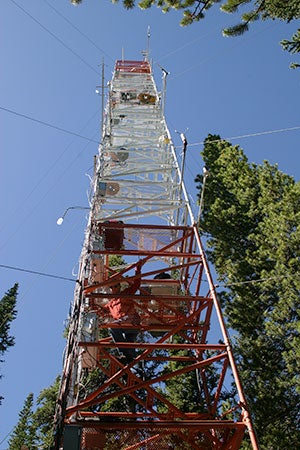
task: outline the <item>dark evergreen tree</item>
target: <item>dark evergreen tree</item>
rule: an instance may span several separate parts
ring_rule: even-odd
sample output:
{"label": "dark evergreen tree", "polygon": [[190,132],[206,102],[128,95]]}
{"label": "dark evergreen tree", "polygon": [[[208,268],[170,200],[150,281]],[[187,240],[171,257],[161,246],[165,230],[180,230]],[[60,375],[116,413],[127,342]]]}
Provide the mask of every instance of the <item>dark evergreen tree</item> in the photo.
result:
{"label": "dark evergreen tree", "polygon": [[[125,9],[132,9],[137,5],[142,9],[147,9],[153,6],[161,8],[163,12],[168,12],[173,9],[183,11],[183,16],[180,23],[183,26],[187,26],[204,18],[207,11],[212,7],[221,4],[220,8],[223,12],[230,13],[234,13],[238,12],[239,8],[245,10],[245,6],[249,4],[249,10],[242,13],[240,22],[236,25],[223,30],[223,34],[229,36],[237,36],[242,34],[249,29],[249,23],[259,20],[273,20],[278,19],[287,23],[300,18],[300,4],[299,0],[239,0],[200,0],[142,0],[138,1],[132,0],[121,0]],[[300,42],[300,28],[290,40],[284,40],[281,42],[284,49],[293,53],[299,52]],[[77,5],[83,2],[81,0],[70,0],[72,4]],[[292,63],[291,68],[299,67],[298,63]],[[119,0],[110,0],[114,3],[119,3]]]}
{"label": "dark evergreen tree", "polygon": [[9,440],[9,450],[19,450],[24,448],[24,450],[36,450],[42,448],[52,448],[53,442],[53,422],[60,380],[59,375],[52,385],[42,390],[39,395],[36,402],[37,406],[35,409],[34,400],[34,396],[31,392],[24,402],[24,406],[19,414],[19,420],[13,431]]}
{"label": "dark evergreen tree", "polygon": [[[299,53],[300,51],[300,29],[298,29],[296,33],[292,36],[291,40],[286,40],[286,39],[281,41],[281,44],[285,50],[289,51],[291,53]],[[293,68],[295,68],[300,67],[300,64],[293,62],[295,63],[291,63],[290,67]]]}
{"label": "dark evergreen tree", "polygon": [[37,407],[35,411],[32,416],[32,427],[34,431],[35,441],[39,448],[52,448],[54,435],[53,434],[53,422],[55,411],[57,397],[60,384],[60,376],[58,376],[50,387],[43,389],[40,393],[37,399]]}
{"label": "dark evergreen tree", "polygon": [[[11,323],[15,318],[17,314],[16,306],[16,302],[18,290],[18,284],[16,283],[11,289],[7,291],[3,298],[0,301],[0,362],[5,362],[2,358],[4,354],[8,349],[10,347],[14,345],[15,341],[14,337],[10,335],[10,329]],[[3,398],[4,397],[0,397],[0,405]],[[3,376],[0,374],[0,378]]]}
{"label": "dark evergreen tree", "polygon": [[[163,12],[168,12],[173,9],[183,11],[183,18],[181,22],[183,26],[188,25],[205,17],[205,13],[212,7],[221,3],[220,9],[227,13],[233,13],[237,12],[239,8],[242,8],[249,4],[249,11],[241,15],[242,21],[247,24],[261,18],[262,20],[271,19],[279,19],[288,22],[298,19],[300,15],[300,7],[299,0],[284,0],[286,1],[271,0],[267,1],[263,0],[176,0],[121,0],[125,9],[131,9],[137,6],[144,10],[154,6],[161,8]],[[72,4],[77,5],[83,2],[81,0],[70,0]],[[114,3],[119,3],[119,0],[110,0]]]}
{"label": "dark evergreen tree", "polygon": [[[200,222],[201,232],[207,234],[208,254],[226,288],[220,295],[229,326],[238,333],[235,339],[235,350],[245,390],[252,409],[262,449],[298,448],[300,440],[300,381],[299,377],[300,319],[300,280],[299,276],[300,262],[299,254],[300,244],[300,184],[295,182],[293,178],[279,171],[277,167],[265,162],[260,166],[250,164],[241,149],[215,136],[209,136],[204,143],[203,158],[209,173],[205,186],[203,211]],[[196,180],[201,188],[203,177],[199,175]]]}
{"label": "dark evergreen tree", "polygon": [[4,296],[0,301],[0,355],[2,356],[6,351],[10,347],[14,345],[14,337],[10,336],[9,331],[10,333],[10,327],[11,323],[15,318],[17,313],[16,308],[16,301],[18,288],[18,284],[15,284]]}
{"label": "dark evergreen tree", "polygon": [[26,399],[23,407],[19,415],[19,420],[16,426],[13,431],[9,440],[9,450],[21,450],[19,449],[38,450],[34,443],[35,441],[35,435],[34,430],[32,426],[33,404],[34,398],[31,392]]}

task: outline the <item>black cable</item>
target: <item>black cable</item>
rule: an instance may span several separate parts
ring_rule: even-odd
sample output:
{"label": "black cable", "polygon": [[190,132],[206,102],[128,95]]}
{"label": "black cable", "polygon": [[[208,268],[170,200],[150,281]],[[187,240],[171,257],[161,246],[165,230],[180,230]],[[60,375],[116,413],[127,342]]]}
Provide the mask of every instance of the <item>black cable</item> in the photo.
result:
{"label": "black cable", "polygon": [[31,270],[8,265],[0,264],[0,267],[12,270],[35,274],[37,275],[49,277],[73,282],[78,280],[69,278],[56,275],[50,274],[45,273]]}
{"label": "black cable", "polygon": [[[29,116],[25,114],[19,113],[4,107],[0,106],[0,109],[10,113],[27,119],[38,123],[65,133],[76,136],[94,143],[100,144],[98,143],[100,142],[95,140],[79,134],[51,124]],[[300,130],[300,126],[295,126],[293,127],[289,127],[285,128],[266,131],[259,132],[236,136],[227,137],[209,141],[212,142],[219,142],[220,140],[224,140],[228,141],[232,140],[241,139],[260,136],[265,135],[285,132],[296,131]],[[198,142],[189,144],[189,147],[203,145],[206,143],[203,140]],[[148,148],[148,146],[139,146],[139,148]],[[178,148],[178,146],[174,146],[174,148]]]}
{"label": "black cable", "polygon": [[74,29],[91,43],[94,47],[105,55],[110,59],[113,61],[114,61],[112,57],[109,55],[102,49],[84,33],[77,27],[59,11],[52,5],[46,0],[43,0],[52,10],[56,12],[56,14],[60,16],[63,19]]}
{"label": "black cable", "polygon": [[228,287],[238,285],[253,284],[262,283],[266,281],[277,280],[284,278],[289,278],[291,277],[296,278],[300,275],[299,274],[291,273],[293,274],[278,275],[270,277],[262,278],[254,280],[248,280],[236,282],[227,283],[215,284],[215,287],[218,288]]}
{"label": "black cable", "polygon": [[94,143],[100,144],[98,143],[100,142],[95,140],[79,134],[62,128],[51,124],[29,116],[25,114],[19,113],[17,112],[4,107],[0,106],[1,111],[2,110],[10,113],[27,119],[38,123],[57,130],[66,133],[76,136]]}
{"label": "black cable", "polygon": [[53,33],[48,29],[40,22],[36,19],[22,7],[17,3],[16,4],[15,0],[11,0],[12,3],[20,9],[34,21],[42,28],[47,32],[62,45],[74,55],[78,58],[88,67],[92,70],[99,75],[98,71],[87,62],[79,55],[73,50],[68,46],[59,38]]}

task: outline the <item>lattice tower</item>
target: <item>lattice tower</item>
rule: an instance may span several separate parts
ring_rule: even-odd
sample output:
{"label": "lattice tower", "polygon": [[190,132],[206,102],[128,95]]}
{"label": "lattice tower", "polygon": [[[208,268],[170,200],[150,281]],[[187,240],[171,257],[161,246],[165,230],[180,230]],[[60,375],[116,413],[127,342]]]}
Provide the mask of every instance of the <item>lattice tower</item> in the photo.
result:
{"label": "lattice tower", "polygon": [[[75,290],[62,378],[55,420],[56,449],[118,449],[122,450],[145,449],[239,449],[245,432],[250,436],[252,449],[259,449],[234,361],[228,336],[205,255],[183,181],[174,146],[163,114],[164,98],[157,91],[148,59],[141,61],[117,61],[109,89],[108,101],[103,122],[102,140],[96,162],[92,184],[91,208],[81,255],[79,275]],[[223,402],[229,375],[233,378],[237,393],[230,405]],[[125,305],[121,319],[112,316],[110,306],[114,303]]]}

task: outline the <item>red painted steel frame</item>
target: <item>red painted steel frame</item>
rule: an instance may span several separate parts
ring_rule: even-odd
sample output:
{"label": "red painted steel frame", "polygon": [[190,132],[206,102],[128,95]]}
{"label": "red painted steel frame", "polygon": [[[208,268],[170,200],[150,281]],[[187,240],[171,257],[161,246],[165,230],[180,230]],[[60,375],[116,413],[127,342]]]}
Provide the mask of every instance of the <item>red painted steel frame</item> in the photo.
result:
{"label": "red painted steel frame", "polygon": [[[92,255],[104,264],[102,280],[90,285],[90,279],[80,280],[82,287],[82,309],[97,316],[102,337],[93,341],[79,341],[73,361],[80,365],[84,363],[86,372],[96,369],[101,375],[102,383],[90,392],[79,395],[65,410],[65,427],[79,425],[83,429],[81,448],[85,448],[86,442],[109,440],[113,430],[120,435],[121,450],[142,449],[162,449],[165,442],[177,435],[191,449],[223,449],[232,450],[239,449],[245,430],[248,430],[253,449],[257,450],[258,446],[233,357],[229,340],[212,280],[196,227],[183,227],[111,224],[100,227],[100,232],[109,228],[124,231],[124,246],[117,250],[94,250]],[[132,282],[138,279],[142,282],[137,294],[120,294],[120,299],[131,300],[142,319],[140,325],[123,324],[121,328],[137,328],[143,338],[136,342],[115,342],[108,334],[108,329],[120,327],[103,313],[103,302],[115,297],[106,289],[121,281]],[[164,387],[172,380],[180,382],[182,374],[194,374],[201,385],[198,411],[193,404],[189,410],[181,410],[170,400]],[[237,403],[226,413],[221,409],[222,394],[228,369],[233,375],[238,394]],[[134,257],[144,263],[141,274],[132,275],[130,271],[135,267],[135,262],[118,272],[110,269],[107,255],[126,255],[131,261]],[[223,343],[208,343],[208,334],[211,324],[213,310],[215,310],[222,337]],[[158,258],[162,261],[168,260],[168,271],[178,274],[178,280],[153,280],[153,276],[166,270],[154,266]],[[118,356],[123,349],[134,349],[136,357],[126,364]],[[152,248],[139,247],[139,239],[151,231]],[[126,409],[115,408],[114,400],[122,398],[130,406]],[[156,364],[156,370],[149,380],[145,366]],[[217,381],[212,391],[209,379],[212,370]],[[164,294],[152,293],[151,288],[159,285]],[[132,245],[132,236],[136,237],[136,244]],[[169,364],[177,362],[171,371]],[[113,447],[97,444],[104,449]]]}

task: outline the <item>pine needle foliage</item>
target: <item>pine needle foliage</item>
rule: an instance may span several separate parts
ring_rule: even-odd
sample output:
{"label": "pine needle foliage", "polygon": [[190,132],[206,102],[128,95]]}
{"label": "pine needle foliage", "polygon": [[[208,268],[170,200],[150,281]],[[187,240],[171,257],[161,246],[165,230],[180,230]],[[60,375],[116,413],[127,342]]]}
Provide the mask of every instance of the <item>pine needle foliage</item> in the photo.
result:
{"label": "pine needle foliage", "polygon": [[[10,327],[12,322],[16,317],[17,314],[16,305],[18,289],[18,285],[17,283],[10,289],[6,293],[0,301],[0,363],[4,363],[3,356],[7,350],[15,344],[15,339],[10,333]],[[0,396],[0,405],[4,397]],[[2,378],[2,374],[0,374],[0,379]]]}
{"label": "pine needle foliage", "polygon": [[[0,301],[0,357],[8,350],[8,348],[14,345],[15,341],[14,337],[10,335],[10,326],[12,321],[16,318],[17,312],[16,307],[16,303],[18,288],[18,284],[15,284],[11,289],[7,291],[3,298]],[[4,362],[1,359],[0,362]]]}
{"label": "pine needle foliage", "polygon": [[24,448],[29,450],[48,449],[53,448],[53,420],[55,411],[56,401],[58,393],[60,381],[59,375],[51,386],[42,390],[38,396],[36,402],[34,402],[34,396],[31,392],[26,399],[23,407],[19,414],[19,419],[13,431],[9,440],[9,450],[19,450]]}
{"label": "pine needle foliage", "polygon": [[32,416],[32,427],[34,431],[35,437],[35,441],[37,444],[38,448],[52,448],[53,442],[53,420],[54,416],[57,397],[60,384],[60,376],[57,376],[53,384],[46,388],[41,391],[37,398],[36,402],[37,406],[35,411]]}
{"label": "pine needle foliage", "polygon": [[[296,33],[292,36],[291,40],[283,40],[282,39],[281,44],[285,51],[286,50],[293,54],[298,53],[300,52],[300,29],[298,29]],[[293,62],[292,64],[291,62],[290,68],[296,69],[294,68],[300,67],[300,64],[295,62]]]}
{"label": "pine needle foliage", "polygon": [[32,425],[33,409],[34,398],[33,393],[30,393],[26,399],[23,407],[19,414],[19,418],[18,422],[13,431],[9,440],[9,450],[19,450],[23,448],[27,448],[31,450],[37,450],[37,448],[34,444],[35,437],[34,432]]}
{"label": "pine needle foliage", "polygon": [[[288,23],[292,21],[300,18],[300,0],[209,0],[142,0],[138,1],[132,0],[111,0],[112,3],[122,3],[123,7],[128,10],[137,7],[144,9],[148,9],[155,6],[161,9],[164,14],[173,10],[182,12],[182,17],[180,21],[180,26],[188,26],[205,18],[206,13],[213,7],[219,5],[221,12],[232,14],[240,14],[240,18],[239,23],[223,30],[223,36],[239,36],[248,31],[250,23],[259,20],[277,20],[284,21]],[[281,42],[284,49],[292,52],[291,47],[295,52],[299,52],[299,46],[294,44],[295,36],[299,43],[296,33],[289,41],[285,40]],[[83,0],[70,0],[72,4],[76,5],[80,4]],[[292,63],[290,67],[295,68],[300,65],[296,63]],[[247,12],[246,8],[249,8]]]}
{"label": "pine needle foliage", "polygon": [[[206,140],[202,154],[209,173],[205,187],[203,213],[201,217],[201,232],[208,234],[209,257],[216,269],[220,280],[226,286],[219,294],[228,323],[235,333],[234,346],[243,384],[252,410],[262,450],[290,448],[297,448],[300,438],[300,415],[299,411],[300,397],[300,261],[300,183],[296,183],[294,179],[266,161],[261,165],[250,164],[240,146],[233,146],[219,137],[210,135]],[[201,191],[203,176],[199,175],[196,180]]]}

